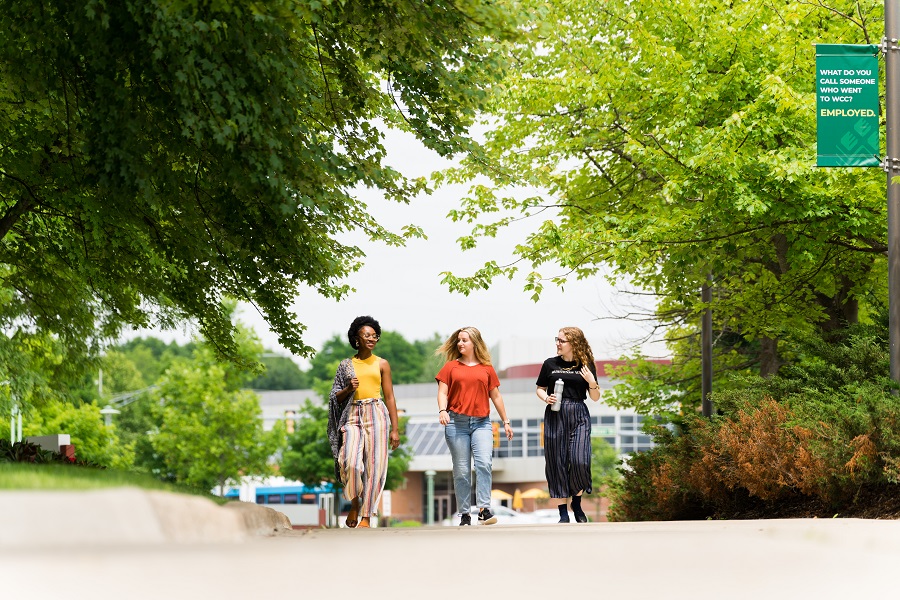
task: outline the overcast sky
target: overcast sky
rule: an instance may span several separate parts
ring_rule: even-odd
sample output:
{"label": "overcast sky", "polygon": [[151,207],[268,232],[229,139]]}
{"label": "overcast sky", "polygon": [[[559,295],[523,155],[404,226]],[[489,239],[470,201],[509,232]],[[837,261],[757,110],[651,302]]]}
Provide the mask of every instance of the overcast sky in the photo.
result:
{"label": "overcast sky", "polygon": [[[445,337],[461,326],[477,326],[490,347],[499,346],[499,355],[493,357],[498,370],[517,364],[537,363],[556,353],[552,340],[561,326],[577,326],[583,329],[597,359],[618,358],[648,333],[648,325],[614,317],[628,313],[637,299],[621,284],[616,290],[600,276],[589,281],[572,281],[561,290],[552,284],[546,285],[540,301],[535,304],[524,290],[524,278],[496,280],[490,290],[474,292],[469,297],[449,292],[440,282],[443,270],[468,275],[489,259],[504,265],[511,261],[514,245],[523,241],[527,231],[536,229],[540,222],[526,220],[497,239],[466,252],[460,250],[455,239],[470,232],[470,225],[453,223],[445,218],[465,191],[465,187],[447,187],[415,199],[409,206],[385,201],[377,191],[365,190],[360,194],[382,224],[397,232],[403,224],[414,223],[422,227],[428,240],[412,240],[403,248],[392,248],[358,239],[346,240],[358,244],[367,254],[366,264],[347,281],[356,291],[340,302],[320,297],[311,289],[300,294],[292,308],[307,327],[303,340],[315,348],[337,333],[343,335],[355,316],[369,314],[378,320],[383,329],[397,331],[410,341],[430,338],[435,332]],[[389,162],[408,176],[425,175],[449,165],[408,135],[390,132],[386,141]],[[256,330],[267,349],[287,354],[261,316],[250,306],[243,304],[239,319]],[[667,355],[661,343],[642,345],[645,354],[658,357]],[[184,339],[184,332],[153,333],[171,339]],[[541,269],[544,276],[557,275],[561,270],[546,266]]]}

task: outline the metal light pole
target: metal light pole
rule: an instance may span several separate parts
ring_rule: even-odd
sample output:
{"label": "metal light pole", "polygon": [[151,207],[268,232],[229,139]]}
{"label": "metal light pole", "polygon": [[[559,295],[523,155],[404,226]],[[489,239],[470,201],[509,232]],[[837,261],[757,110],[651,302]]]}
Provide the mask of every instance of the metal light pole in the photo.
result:
{"label": "metal light pole", "polygon": [[898,294],[900,290],[900,184],[893,182],[893,178],[900,176],[900,57],[897,53],[900,34],[900,0],[885,0],[885,38],[883,42],[883,50],[885,57],[886,156],[884,166],[887,176],[888,250],[889,306],[890,377],[896,382],[900,383],[900,298]]}

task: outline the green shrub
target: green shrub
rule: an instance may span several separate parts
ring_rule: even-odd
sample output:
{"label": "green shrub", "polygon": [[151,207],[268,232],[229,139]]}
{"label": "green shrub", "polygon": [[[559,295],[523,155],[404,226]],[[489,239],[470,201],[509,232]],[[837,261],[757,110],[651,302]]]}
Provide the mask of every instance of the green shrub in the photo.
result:
{"label": "green shrub", "polygon": [[733,511],[747,501],[773,504],[799,498],[812,498],[834,507],[850,502],[861,487],[900,484],[900,397],[891,393],[898,388],[888,377],[889,358],[886,337],[878,327],[855,327],[829,339],[812,339],[802,346],[797,363],[785,366],[777,376],[766,378],[747,376],[731,378],[712,398],[719,414],[708,420],[692,414],[684,418],[678,436],[659,428],[652,431],[658,447],[633,457],[620,485],[612,490],[611,520],[627,520],[697,518]]}
{"label": "green shrub", "polygon": [[400,521],[396,520],[392,520],[389,527],[422,527],[422,522],[415,520],[406,520]]}

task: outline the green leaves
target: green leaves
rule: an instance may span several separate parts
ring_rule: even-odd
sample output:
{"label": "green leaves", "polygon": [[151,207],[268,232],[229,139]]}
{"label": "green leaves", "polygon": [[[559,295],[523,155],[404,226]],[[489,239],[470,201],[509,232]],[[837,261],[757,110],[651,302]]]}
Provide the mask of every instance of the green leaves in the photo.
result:
{"label": "green leaves", "polygon": [[194,361],[174,364],[165,374],[154,394],[154,412],[159,424],[158,430],[150,434],[150,444],[163,465],[164,472],[156,474],[201,489],[210,490],[215,486],[224,486],[228,480],[236,480],[242,475],[261,475],[270,473],[268,459],[281,446],[284,432],[277,428],[268,432],[263,431],[258,397],[250,391],[229,388],[225,369],[201,355]]}
{"label": "green leaves", "polygon": [[[531,234],[516,247],[516,256],[530,267],[524,290],[539,296],[542,282],[594,276],[607,264],[617,276],[658,297],[657,319],[670,331],[674,354],[695,357],[696,318],[702,310],[699,291],[708,274],[713,274],[713,311],[718,340],[734,335],[750,346],[768,340],[785,340],[812,327],[832,328],[856,318],[854,308],[866,289],[883,288],[887,282],[878,278],[885,231],[883,174],[875,169],[816,169],[812,45],[824,34],[847,42],[860,37],[857,25],[839,15],[853,14],[870,23],[880,19],[878,3],[839,3],[828,9],[791,4],[775,6],[756,0],[738,3],[669,1],[664,3],[600,0],[576,6],[566,2],[532,3],[547,10],[534,38],[501,49],[518,68],[491,90],[484,155],[464,161],[463,166],[434,179],[438,182],[470,182],[469,194],[448,217],[473,223],[472,234],[459,239],[461,249],[473,249],[481,236],[496,236],[509,220],[496,215],[505,211],[536,221]],[[444,283],[455,292],[488,287],[493,277],[513,272],[490,261],[471,275],[444,274]],[[732,360],[729,345],[722,343],[718,368],[756,364],[751,355]],[[521,199],[525,185],[543,190],[544,200]],[[539,206],[555,206],[553,213],[540,214]]]}
{"label": "green leaves", "polygon": [[342,281],[359,266],[360,249],[340,243],[354,228],[391,245],[423,234],[413,225],[398,234],[385,230],[354,195],[360,185],[381,189],[386,197],[405,202],[424,189],[424,181],[408,180],[386,165],[379,122],[409,130],[442,155],[468,150],[466,131],[502,64],[491,57],[495,40],[512,38],[519,20],[514,4],[471,1],[449,5],[390,0],[362,5],[356,2],[196,2],[191,0],[109,3],[81,0],[69,4],[11,2],[0,15],[0,224],[0,287],[15,290],[4,326],[19,316],[76,347],[95,334],[113,337],[124,323],[140,326],[165,325],[191,318],[224,356],[235,354],[234,330],[220,301],[231,296],[257,305],[287,348],[302,356],[312,353],[301,337],[303,328],[289,308],[301,283],[338,299],[348,290]]}

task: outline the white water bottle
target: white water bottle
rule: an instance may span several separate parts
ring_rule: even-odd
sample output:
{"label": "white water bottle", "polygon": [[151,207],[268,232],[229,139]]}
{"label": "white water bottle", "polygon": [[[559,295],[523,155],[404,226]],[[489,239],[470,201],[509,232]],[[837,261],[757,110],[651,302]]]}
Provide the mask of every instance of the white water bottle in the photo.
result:
{"label": "white water bottle", "polygon": [[564,386],[564,381],[561,379],[556,379],[554,387],[554,395],[556,399],[554,403],[551,406],[551,410],[558,412],[561,408],[562,398]]}

